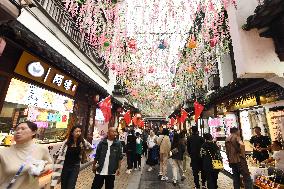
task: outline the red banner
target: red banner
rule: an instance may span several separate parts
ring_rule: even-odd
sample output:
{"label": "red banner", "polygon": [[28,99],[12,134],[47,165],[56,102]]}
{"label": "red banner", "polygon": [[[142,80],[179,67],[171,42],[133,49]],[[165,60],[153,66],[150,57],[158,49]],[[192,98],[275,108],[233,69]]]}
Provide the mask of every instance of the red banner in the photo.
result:
{"label": "red banner", "polygon": [[111,96],[108,96],[108,97],[104,99],[104,100],[99,103],[99,106],[102,112],[105,119],[105,122],[109,122],[111,118],[112,114],[111,113]]}
{"label": "red banner", "polygon": [[204,106],[200,104],[196,101],[197,102],[194,102],[195,116],[195,123],[197,121],[201,114],[204,108]]}
{"label": "red banner", "polygon": [[131,113],[129,109],[125,114],[124,117],[124,119],[127,125],[129,125],[131,122]]}
{"label": "red banner", "polygon": [[170,120],[170,126],[173,126],[175,124],[176,120],[172,117]]}
{"label": "red banner", "polygon": [[181,118],[180,119],[181,123],[185,123],[184,122],[186,119],[188,115],[188,113],[183,109],[181,109]]}

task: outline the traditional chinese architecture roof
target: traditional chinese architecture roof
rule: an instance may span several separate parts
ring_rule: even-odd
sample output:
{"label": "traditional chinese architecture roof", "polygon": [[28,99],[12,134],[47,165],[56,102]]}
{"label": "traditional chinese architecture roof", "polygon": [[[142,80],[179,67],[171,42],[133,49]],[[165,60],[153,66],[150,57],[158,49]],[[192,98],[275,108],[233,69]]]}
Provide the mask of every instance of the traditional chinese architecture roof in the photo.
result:
{"label": "traditional chinese architecture roof", "polygon": [[282,0],[264,0],[263,4],[256,7],[256,8],[254,12],[255,14],[247,18],[247,23],[245,29],[248,30],[255,28],[260,29],[265,27],[270,26],[271,23],[278,19],[282,15],[284,15],[284,1]]}
{"label": "traditional chinese architecture roof", "polygon": [[273,38],[275,46],[275,50],[278,55],[279,59],[284,62],[284,1],[282,0],[264,0],[263,4],[258,6],[255,10],[255,14],[248,17],[246,25],[244,27],[245,30],[249,30],[255,28],[259,29],[263,29],[260,34],[261,37]]}
{"label": "traditional chinese architecture roof", "polygon": [[82,86],[82,83],[88,92],[93,89],[95,93],[99,94],[103,96],[107,96],[108,92],[102,87],[74,65],[58,52],[48,45],[48,44],[33,33],[23,25],[17,21],[14,21],[1,25],[0,30],[0,35],[5,37],[9,39],[19,45],[22,49],[28,49],[32,53],[40,57],[50,63],[54,66],[62,70],[67,74],[77,79],[81,84],[80,88]]}

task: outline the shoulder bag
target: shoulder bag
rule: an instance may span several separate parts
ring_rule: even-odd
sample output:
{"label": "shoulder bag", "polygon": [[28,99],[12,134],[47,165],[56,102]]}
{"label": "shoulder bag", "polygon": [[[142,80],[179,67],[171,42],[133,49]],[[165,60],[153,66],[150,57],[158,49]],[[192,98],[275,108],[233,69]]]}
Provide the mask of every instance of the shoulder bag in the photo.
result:
{"label": "shoulder bag", "polygon": [[213,169],[219,170],[224,169],[223,163],[222,160],[216,158],[216,157],[215,155],[213,159],[213,156],[211,154],[209,150],[206,151],[208,152],[210,156],[212,161],[212,165]]}
{"label": "shoulder bag", "polygon": [[20,167],[16,173],[13,177],[12,179],[6,188],[7,189],[13,188],[12,187],[14,183],[15,183],[17,179],[20,175],[27,164],[31,159],[31,156],[34,150],[35,146],[36,145],[33,145],[29,153],[28,152],[28,156],[27,156],[25,161],[24,162]]}

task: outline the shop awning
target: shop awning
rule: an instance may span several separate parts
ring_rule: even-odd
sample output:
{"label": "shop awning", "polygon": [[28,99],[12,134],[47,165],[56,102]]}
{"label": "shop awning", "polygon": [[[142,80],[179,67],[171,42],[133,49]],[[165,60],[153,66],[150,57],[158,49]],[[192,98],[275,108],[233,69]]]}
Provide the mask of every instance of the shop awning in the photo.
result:
{"label": "shop awning", "polygon": [[28,49],[32,53],[40,57],[50,63],[54,66],[62,70],[67,74],[75,78],[80,82],[85,85],[86,85],[89,90],[91,89],[103,96],[107,96],[109,95],[107,91],[83,72],[75,66],[63,56],[58,52],[51,47],[44,41],[38,37],[27,28],[17,21],[13,21],[0,25],[0,36],[3,36],[10,40],[19,46],[24,49]]}
{"label": "shop awning", "polygon": [[239,78],[237,79],[226,86],[215,91],[208,96],[208,101],[207,99],[206,107],[207,109],[213,106],[221,103],[225,103],[236,98],[243,96],[255,95],[256,96],[266,95],[272,92],[274,92],[283,97],[284,95],[284,89],[280,86],[274,83],[273,83],[261,78]]}

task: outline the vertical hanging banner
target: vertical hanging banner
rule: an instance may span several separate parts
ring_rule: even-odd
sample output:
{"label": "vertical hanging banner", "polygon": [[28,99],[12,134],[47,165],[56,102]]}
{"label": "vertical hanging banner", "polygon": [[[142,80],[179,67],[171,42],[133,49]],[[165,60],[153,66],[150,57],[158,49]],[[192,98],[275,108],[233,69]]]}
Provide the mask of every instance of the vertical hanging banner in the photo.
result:
{"label": "vertical hanging banner", "polygon": [[183,109],[181,109],[181,118],[180,119],[181,123],[185,123],[184,122],[186,119],[188,115],[188,113]]}
{"label": "vertical hanging banner", "polygon": [[170,126],[173,126],[175,124],[176,120],[172,117],[170,120]]}
{"label": "vertical hanging banner", "polygon": [[99,106],[102,112],[105,119],[105,122],[109,122],[110,120],[112,115],[111,114],[111,96],[109,96],[103,100],[99,103]]}
{"label": "vertical hanging banner", "polygon": [[129,125],[131,122],[131,113],[129,109],[125,114],[124,117],[124,119],[127,125]]}
{"label": "vertical hanging banner", "polygon": [[197,102],[194,102],[195,116],[195,123],[197,121],[201,114],[204,108],[204,106],[200,104],[196,101]]}

